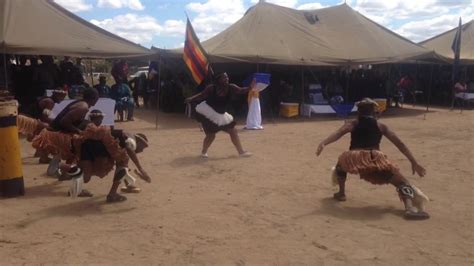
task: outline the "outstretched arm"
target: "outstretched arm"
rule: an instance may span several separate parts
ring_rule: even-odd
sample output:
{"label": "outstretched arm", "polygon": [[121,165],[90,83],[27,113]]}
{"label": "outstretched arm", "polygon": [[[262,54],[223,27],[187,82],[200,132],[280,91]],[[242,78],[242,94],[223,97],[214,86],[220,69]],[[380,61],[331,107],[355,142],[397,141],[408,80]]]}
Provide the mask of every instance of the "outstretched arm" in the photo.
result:
{"label": "outstretched arm", "polygon": [[208,85],[203,91],[185,99],[185,103],[187,103],[201,101],[207,98],[210,93],[212,92],[213,88],[213,86],[212,85]]}
{"label": "outstretched arm", "polygon": [[138,169],[140,175],[138,176],[144,180],[149,183],[151,182],[151,179],[147,173],[143,168],[141,165],[139,160],[135,152],[135,151],[128,147],[127,146],[126,150],[129,157]]}
{"label": "outstretched arm", "polygon": [[315,155],[319,156],[322,152],[325,146],[334,142],[338,140],[343,136],[348,133],[351,132],[354,126],[354,121],[349,121],[351,122],[346,122],[343,126],[329,136],[319,144]]}
{"label": "outstretched arm", "polygon": [[412,166],[412,172],[413,174],[417,173],[420,177],[424,176],[426,174],[426,170],[420,165],[419,165],[414,157],[408,148],[401,140],[398,136],[385,125],[381,123],[378,123],[379,127],[379,128],[384,136],[386,137],[399,149],[401,153],[405,155],[406,157],[410,162]]}
{"label": "outstretched arm", "polygon": [[248,92],[255,87],[256,83],[256,81],[254,78],[248,87],[240,87],[233,83],[229,84],[229,86],[232,92],[238,94],[244,94]]}

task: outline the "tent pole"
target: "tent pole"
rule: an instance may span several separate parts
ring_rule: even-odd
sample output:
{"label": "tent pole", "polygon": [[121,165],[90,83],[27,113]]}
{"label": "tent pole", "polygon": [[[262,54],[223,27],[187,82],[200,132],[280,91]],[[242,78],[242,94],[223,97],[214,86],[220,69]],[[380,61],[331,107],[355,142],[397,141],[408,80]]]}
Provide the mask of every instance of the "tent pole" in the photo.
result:
{"label": "tent pole", "polygon": [[344,99],[347,104],[349,100],[349,86],[350,82],[349,84],[350,72],[350,65],[347,65],[346,78],[345,91],[346,89],[345,98],[346,99]]}
{"label": "tent pole", "polygon": [[418,62],[419,61],[415,60],[416,66],[415,72],[414,89],[412,93],[413,99],[413,107],[415,107],[416,103],[416,92],[418,88]]}
{"label": "tent pole", "polygon": [[158,122],[159,104],[159,95],[161,91],[161,63],[162,57],[160,54],[158,62],[158,88],[156,98],[157,96],[156,101],[157,99],[156,105],[157,107],[155,121],[155,129],[158,129]]}
{"label": "tent pole", "polygon": [[302,66],[301,71],[302,85],[301,90],[302,88],[301,96],[302,96],[301,100],[301,104],[304,104],[304,66]]}
{"label": "tent pole", "polygon": [[392,65],[390,64],[388,64],[388,79],[386,83],[387,84],[386,89],[386,96],[388,100],[389,105],[387,106],[390,107],[391,107],[392,103],[391,90],[391,71]]}
{"label": "tent pole", "polygon": [[426,119],[426,115],[429,110],[430,105],[431,93],[432,86],[433,72],[433,67],[434,69],[433,65],[431,65],[430,76],[430,80],[429,84],[428,93],[427,102],[426,111],[424,115],[424,119]]}
{"label": "tent pole", "polygon": [[7,68],[7,62],[6,64],[7,58],[5,46],[5,43],[2,43],[3,49],[4,72],[5,77],[4,75],[5,87],[8,92],[9,90],[8,85]]}
{"label": "tent pole", "polygon": [[[273,121],[274,117],[273,110],[274,112],[273,107],[272,100],[270,100],[270,111],[271,121]],[[265,64],[265,70],[263,70],[267,73],[271,73],[270,66],[269,64]],[[266,92],[269,93],[270,93],[271,96],[271,92]],[[270,84],[271,86],[271,81]]]}
{"label": "tent pole", "polygon": [[92,64],[92,59],[89,59],[90,65],[90,69],[91,83],[92,88],[94,85],[93,75]]}

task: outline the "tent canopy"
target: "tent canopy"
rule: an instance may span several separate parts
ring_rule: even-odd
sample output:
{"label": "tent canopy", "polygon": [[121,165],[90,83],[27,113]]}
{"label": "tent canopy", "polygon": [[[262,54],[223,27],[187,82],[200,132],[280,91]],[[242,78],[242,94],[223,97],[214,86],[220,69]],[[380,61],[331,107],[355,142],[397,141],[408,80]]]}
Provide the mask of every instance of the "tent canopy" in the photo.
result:
{"label": "tent canopy", "polygon": [[[201,44],[210,56],[212,62],[238,61],[245,62],[296,65],[330,65],[371,64],[397,62],[405,60],[435,58],[435,53],[398,35],[363,16],[345,4],[317,10],[296,10],[264,2],[260,2],[248,10],[246,14],[238,21],[222,32]],[[178,53],[178,49],[173,52]]]}
{"label": "tent canopy", "polygon": [[[420,44],[428,48],[433,50],[437,53],[445,57],[449,58],[454,59],[454,53],[451,48],[456,32],[458,27],[433,37],[424,41],[420,42]],[[474,20],[471,21],[463,25],[462,24],[461,43],[460,59],[462,63],[467,64],[474,64]]]}
{"label": "tent canopy", "polygon": [[64,55],[94,58],[103,58],[137,56],[151,53],[150,50],[117,36],[94,25],[86,21],[66,10],[51,0],[0,0],[0,52],[4,52],[14,54],[29,54],[36,55],[40,54],[49,55]]}

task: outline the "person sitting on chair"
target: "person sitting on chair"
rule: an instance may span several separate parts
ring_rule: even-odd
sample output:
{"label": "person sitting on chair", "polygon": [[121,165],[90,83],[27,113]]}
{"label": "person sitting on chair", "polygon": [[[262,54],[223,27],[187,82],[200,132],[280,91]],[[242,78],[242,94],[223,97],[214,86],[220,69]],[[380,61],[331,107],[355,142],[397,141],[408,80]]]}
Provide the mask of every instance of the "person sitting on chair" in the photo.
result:
{"label": "person sitting on chair", "polygon": [[134,103],[131,90],[127,83],[128,68],[128,64],[123,60],[121,60],[113,66],[111,73],[116,83],[112,87],[110,93],[110,97],[116,101],[116,105],[115,109],[119,114],[120,121],[124,121],[124,111],[127,111],[127,121],[133,121]]}
{"label": "person sitting on chair", "polygon": [[100,99],[101,98],[109,98],[110,88],[106,83],[107,79],[106,76],[102,75],[100,75],[99,80],[99,84],[95,85],[94,88],[98,91]]}
{"label": "person sitting on chair", "polygon": [[127,121],[134,121],[133,115],[134,111],[134,102],[131,91],[129,87],[126,83],[117,83],[112,86],[110,93],[111,98],[116,101],[115,109],[117,113],[118,111],[120,121],[124,121],[124,112],[127,111]]}
{"label": "person sitting on chair", "polygon": [[455,93],[463,93],[468,91],[467,85],[465,81],[462,79],[460,80],[459,81],[455,83],[454,88]]}

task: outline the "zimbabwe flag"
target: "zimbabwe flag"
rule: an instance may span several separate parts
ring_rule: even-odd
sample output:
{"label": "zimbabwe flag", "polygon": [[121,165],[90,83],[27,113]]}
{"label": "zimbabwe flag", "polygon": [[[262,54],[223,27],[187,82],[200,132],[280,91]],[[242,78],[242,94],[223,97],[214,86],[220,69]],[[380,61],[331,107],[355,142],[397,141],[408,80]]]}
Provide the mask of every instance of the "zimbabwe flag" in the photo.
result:
{"label": "zimbabwe flag", "polygon": [[209,67],[209,63],[206,54],[199,41],[188,18],[187,21],[186,33],[185,40],[183,56],[185,63],[190,71],[193,78],[198,85],[207,77]]}

